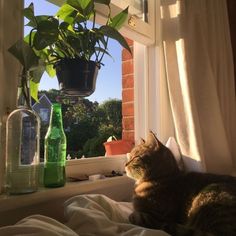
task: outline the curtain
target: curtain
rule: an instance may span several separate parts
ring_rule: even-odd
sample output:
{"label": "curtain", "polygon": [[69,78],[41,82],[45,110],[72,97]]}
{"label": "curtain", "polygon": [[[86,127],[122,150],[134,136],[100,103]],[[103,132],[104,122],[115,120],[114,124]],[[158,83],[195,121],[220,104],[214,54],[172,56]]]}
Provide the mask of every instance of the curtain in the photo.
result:
{"label": "curtain", "polygon": [[175,125],[176,136],[182,152],[185,157],[185,161],[187,168],[199,171],[205,171],[213,173],[228,174],[234,174],[236,161],[236,108],[234,76],[234,68],[227,12],[227,7],[226,0],[163,0],[161,4],[162,38],[164,53],[165,67],[172,112]]}
{"label": "curtain", "polygon": [[5,124],[7,113],[11,111],[15,106],[16,102],[16,98],[17,84],[19,76],[20,69],[19,64],[15,58],[8,52],[8,48],[19,39],[22,35],[23,24],[22,20],[23,20],[22,16],[21,11],[23,7],[23,0],[12,1],[0,0],[0,93],[1,97],[0,102],[0,120],[2,120],[2,128],[1,137],[2,135],[0,146],[0,193],[3,179],[4,160],[5,136]]}

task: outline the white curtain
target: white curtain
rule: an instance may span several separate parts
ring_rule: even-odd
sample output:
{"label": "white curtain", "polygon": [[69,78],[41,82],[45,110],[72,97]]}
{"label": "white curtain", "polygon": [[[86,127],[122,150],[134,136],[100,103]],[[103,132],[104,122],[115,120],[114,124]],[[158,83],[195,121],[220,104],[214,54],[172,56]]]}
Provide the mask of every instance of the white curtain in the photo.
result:
{"label": "white curtain", "polygon": [[163,0],[161,8],[162,32],[163,45],[165,58],[165,68],[167,77],[170,100],[175,126],[176,137],[180,145],[181,150],[184,156],[186,156],[185,161],[188,167],[196,170],[217,173],[233,174],[235,170],[236,158],[236,106],[233,61],[227,12],[227,5],[226,0]]}
{"label": "white curtain", "polygon": [[0,141],[0,193],[3,179],[4,160],[5,136],[5,124],[7,113],[11,111],[15,107],[16,103],[16,97],[17,85],[20,69],[19,64],[15,58],[8,52],[8,48],[14,43],[22,36],[23,22],[22,12],[23,4],[23,0],[12,1],[0,0],[0,97],[0,119],[3,123]]}

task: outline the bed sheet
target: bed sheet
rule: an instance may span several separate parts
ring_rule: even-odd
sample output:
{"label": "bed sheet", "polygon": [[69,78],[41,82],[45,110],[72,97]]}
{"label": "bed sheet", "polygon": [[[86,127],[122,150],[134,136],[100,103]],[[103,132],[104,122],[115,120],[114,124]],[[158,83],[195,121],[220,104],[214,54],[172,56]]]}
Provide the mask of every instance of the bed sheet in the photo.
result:
{"label": "bed sheet", "polygon": [[118,202],[100,194],[88,194],[84,195],[78,195],[67,200],[64,205],[66,223],[63,224],[51,218],[40,215],[33,215],[23,219],[16,224],[11,226],[7,226],[0,228],[0,236],[42,236],[116,236],[132,236],[136,235],[143,236],[168,236],[168,234],[160,230],[154,230],[136,226],[129,223],[128,217],[132,210],[132,204],[125,202]]}

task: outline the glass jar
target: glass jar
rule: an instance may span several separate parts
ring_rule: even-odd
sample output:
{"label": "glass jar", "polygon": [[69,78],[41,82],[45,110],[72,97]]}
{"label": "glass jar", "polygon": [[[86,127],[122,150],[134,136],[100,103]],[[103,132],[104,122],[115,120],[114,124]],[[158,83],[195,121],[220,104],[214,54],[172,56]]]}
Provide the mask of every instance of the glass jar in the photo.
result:
{"label": "glass jar", "polygon": [[6,124],[6,164],[5,187],[7,194],[19,194],[35,192],[38,188],[39,162],[39,148],[40,126],[40,120],[38,115],[26,104],[20,95],[22,88],[18,88],[18,98],[19,104],[16,109],[11,112],[7,119]]}

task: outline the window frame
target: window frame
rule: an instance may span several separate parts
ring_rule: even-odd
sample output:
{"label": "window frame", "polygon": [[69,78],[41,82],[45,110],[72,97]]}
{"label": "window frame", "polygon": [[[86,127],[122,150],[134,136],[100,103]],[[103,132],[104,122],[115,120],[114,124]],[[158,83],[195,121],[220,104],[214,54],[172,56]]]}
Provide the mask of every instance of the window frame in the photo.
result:
{"label": "window frame", "polygon": [[[138,19],[135,15],[129,14],[127,23],[123,26],[120,32],[125,35],[129,38],[132,38],[133,40],[146,45],[150,45],[154,44],[155,40],[155,9],[156,1],[159,2],[159,0],[148,0],[148,5],[149,21],[148,23],[143,21],[142,19]],[[104,5],[100,4],[96,4],[96,9],[98,14],[96,16],[98,23],[103,24],[105,23]],[[117,2],[121,2],[120,3],[118,7],[117,4],[112,1],[110,5],[111,9],[112,15],[116,15],[117,13],[121,11],[120,5],[121,6],[127,5],[128,4],[124,4],[124,0],[118,0],[120,1],[113,0]],[[59,6],[63,4],[64,0],[46,0],[49,2]],[[105,9],[106,13],[107,9]]]}

